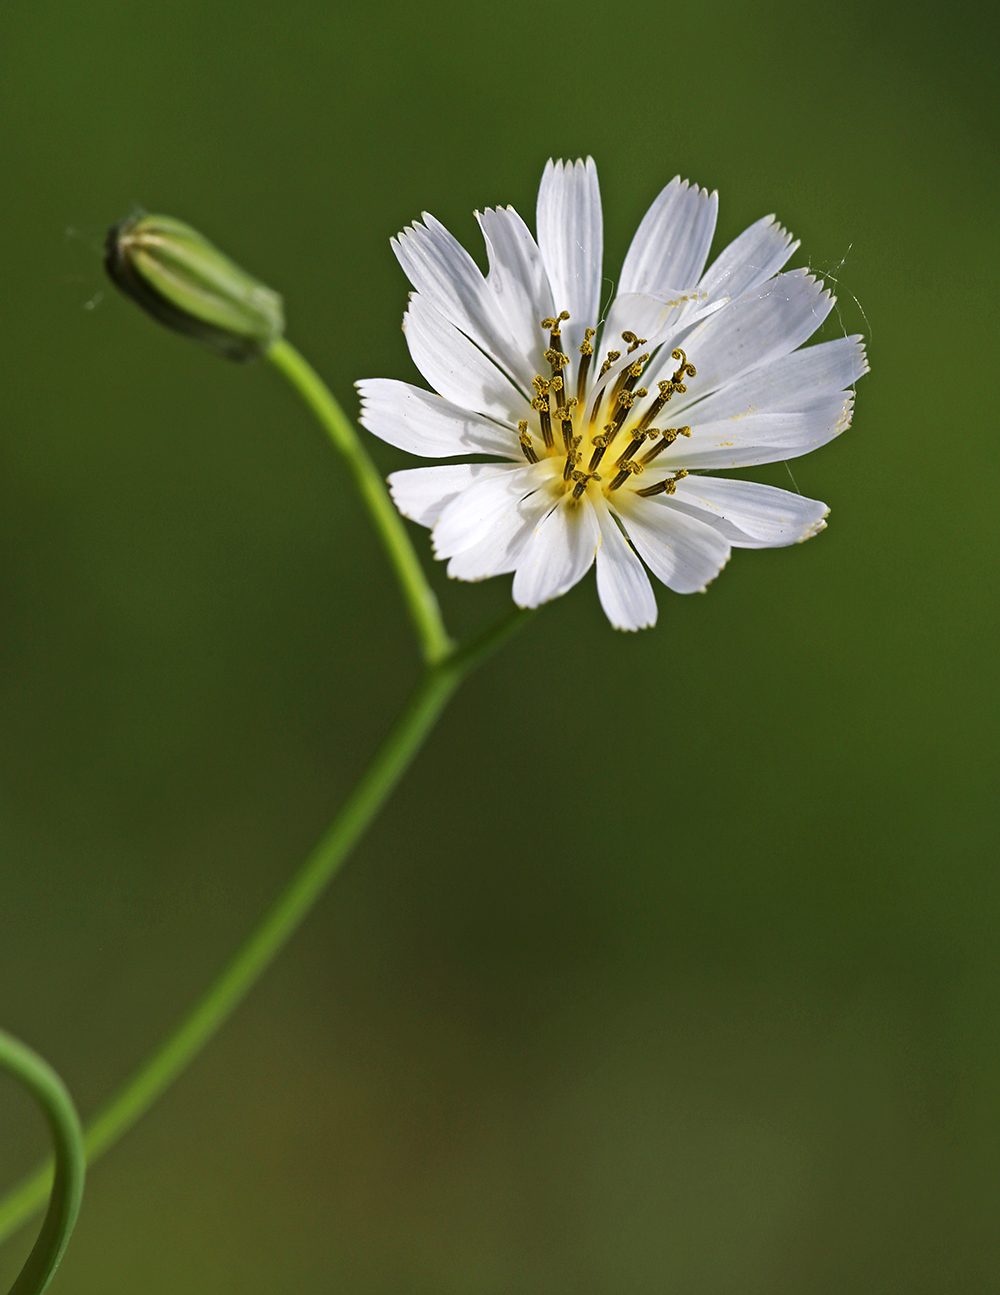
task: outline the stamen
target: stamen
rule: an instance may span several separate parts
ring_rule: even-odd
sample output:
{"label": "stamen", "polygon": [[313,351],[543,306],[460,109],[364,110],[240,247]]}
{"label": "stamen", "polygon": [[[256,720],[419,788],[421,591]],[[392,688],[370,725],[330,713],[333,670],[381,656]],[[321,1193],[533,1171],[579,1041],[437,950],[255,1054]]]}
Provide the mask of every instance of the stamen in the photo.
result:
{"label": "stamen", "polygon": [[688,476],[687,470],[681,469],[671,477],[652,486],[636,491],[637,495],[649,497],[662,493],[673,495],[678,481]]}
{"label": "stamen", "polygon": [[582,457],[577,448],[581,441],[582,437],[574,437],[567,445],[567,452],[566,461],[564,466],[563,479],[569,481],[573,473],[574,469]]}
{"label": "stamen", "polygon": [[564,310],[560,312],[558,316],[545,318],[540,321],[542,328],[550,331],[550,347],[555,350],[559,349],[559,344],[561,336],[561,323],[569,320],[571,316],[569,312]]}
{"label": "stamen", "polygon": [[528,424],[526,420],[520,420],[518,424],[519,441],[525,457],[529,463],[534,463],[538,462],[538,457],[532,446],[532,439],[528,429]]}
{"label": "stamen", "polygon": [[623,390],[618,394],[616,407],[612,420],[613,431],[611,439],[620,429],[628,415],[629,411],[635,402],[636,395],[628,390]]}
{"label": "stamen", "polygon": [[678,347],[671,352],[671,358],[681,360],[682,363],[672,376],[672,381],[675,385],[682,382],[685,375],[692,377],[696,376],[696,368],[688,362],[685,352]]}
{"label": "stamen", "polygon": [[[657,457],[660,453],[674,443],[678,436],[690,437],[692,429],[688,426],[666,429],[661,433],[662,439],[643,456],[642,463],[647,464]],[[651,437],[657,429],[649,429],[646,434]]]}
{"label": "stamen", "polygon": [[606,425],[602,434],[592,437],[592,444],[597,448],[605,449],[614,435],[614,430],[610,425]]}
{"label": "stamen", "polygon": [[640,473],[644,470],[642,464],[634,460],[630,459],[622,462],[618,473],[612,481],[608,490],[616,490],[627,480],[630,475]]}
{"label": "stamen", "polygon": [[629,343],[628,352],[630,354],[646,343],[647,339],[638,338],[635,334],[630,331],[625,331],[621,333],[622,340]]}
{"label": "stamen", "polygon": [[573,431],[573,409],[578,403],[576,397],[569,397],[564,404],[557,409],[556,414],[562,424],[562,432],[565,445],[569,449]]}
{"label": "stamen", "polygon": [[540,429],[544,443],[547,449],[551,449],[554,444],[551,423],[549,402],[546,383],[546,391],[539,394],[531,402],[531,408],[539,414]]}
{"label": "stamen", "polygon": [[606,358],[602,365],[599,375],[599,377],[603,377],[617,360],[621,357],[621,351],[609,350]]}
{"label": "stamen", "polygon": [[584,401],[587,374],[593,357],[593,345],[592,340],[597,331],[592,328],[585,328],[585,337],[579,348],[581,356],[577,387],[577,395],[578,403],[582,405]]}
{"label": "stamen", "polygon": [[605,449],[611,444],[623,425],[630,409],[635,402],[636,396],[630,391],[626,390],[619,393],[617,400],[617,407],[612,417],[612,422],[606,425],[601,436],[592,438],[592,442],[601,452],[597,457],[598,463]]}
{"label": "stamen", "polygon": [[675,385],[672,381],[660,381],[658,385],[659,393],[650,407],[642,417],[638,425],[639,430],[645,430],[664,406],[672,397],[675,391],[684,392],[687,388],[682,384]]}
{"label": "stamen", "polygon": [[599,465],[607,448],[614,437],[615,431],[611,425],[607,425],[602,434],[592,437],[592,442],[594,449],[588,469],[593,472]]}
{"label": "stamen", "polygon": [[[611,401],[613,405],[619,394],[624,389],[631,390],[642,373],[643,367],[649,356],[646,354],[620,372],[611,393]],[[641,398],[648,394],[642,387],[636,394]]]}
{"label": "stamen", "polygon": [[681,362],[671,379],[658,382],[659,394],[638,423],[638,430],[645,430],[674,394],[685,394],[688,388],[683,381],[685,376],[692,377],[696,375],[696,368],[688,362],[685,352],[679,348],[675,348],[670,355]]}
{"label": "stamen", "polygon": [[599,474],[591,472],[574,471],[572,475],[573,480],[576,482],[573,489],[572,498],[577,501],[582,497],[590,480],[600,480]]}
{"label": "stamen", "polygon": [[648,431],[642,431],[637,428],[632,430],[631,434],[631,443],[622,454],[617,461],[617,465],[623,464],[632,458],[642,443],[646,440],[649,435]]}
{"label": "stamen", "polygon": [[[551,387],[556,393],[557,405],[562,406],[565,402],[564,382],[560,371],[569,364],[569,357],[562,352],[555,345],[544,352],[544,356],[551,366],[552,372]],[[554,342],[558,341],[558,333],[552,333]]]}
{"label": "stamen", "polygon": [[553,381],[537,374],[531,382],[536,392],[536,396],[531,402],[530,407],[539,414],[540,429],[546,448],[552,448],[553,443],[548,394]]}

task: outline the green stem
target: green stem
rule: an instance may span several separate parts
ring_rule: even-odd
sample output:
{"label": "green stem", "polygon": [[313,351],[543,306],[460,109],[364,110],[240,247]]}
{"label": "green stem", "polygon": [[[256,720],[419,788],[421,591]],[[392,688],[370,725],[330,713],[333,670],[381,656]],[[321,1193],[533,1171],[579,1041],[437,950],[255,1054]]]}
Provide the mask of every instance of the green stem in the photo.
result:
{"label": "green stem", "polygon": [[41,1295],[48,1285],[62,1257],[76,1221],[83,1192],[86,1162],[82,1130],[71,1098],[61,1079],[41,1057],[9,1034],[0,1029],[0,1069],[6,1070],[27,1087],[42,1107],[49,1125],[54,1145],[54,1174],[48,1169],[40,1204],[52,1181],[50,1203],[39,1235],[9,1295]]}
{"label": "green stem", "polygon": [[442,620],[436,596],[427,581],[401,517],[392,502],[382,478],[343,411],[323,381],[296,348],[283,338],[271,345],[266,354],[316,416],[345,462],[365,503],[394,570],[418,636],[425,662],[434,664],[445,659],[453,646]]}
{"label": "green stem", "polygon": [[[304,919],[408,767],[456,688],[470,671],[517,630],[532,613],[515,609],[476,639],[425,670],[411,698],[329,828],[237,954],[181,1024],[86,1127],[84,1141],[88,1162],[97,1158],[126,1132],[190,1063],[230,1015]],[[45,1200],[53,1170],[47,1164],[19,1184],[0,1201],[0,1242],[26,1221]]]}

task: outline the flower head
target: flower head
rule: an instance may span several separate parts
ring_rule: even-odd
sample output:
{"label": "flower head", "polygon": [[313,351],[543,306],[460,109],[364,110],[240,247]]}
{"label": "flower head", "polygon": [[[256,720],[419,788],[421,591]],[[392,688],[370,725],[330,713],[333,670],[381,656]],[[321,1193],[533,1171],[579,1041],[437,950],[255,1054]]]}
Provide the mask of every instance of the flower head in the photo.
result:
{"label": "flower head", "polygon": [[853,383],[868,369],[860,336],[800,348],[826,318],[834,298],[805,270],[780,271],[798,245],[770,215],[750,226],[705,269],[716,220],[717,196],[674,178],[653,202],[632,240],[610,305],[602,316],[602,212],[595,162],[547,163],[537,199],[537,241],[511,206],[477,213],[489,256],[487,276],[446,229],[428,213],[393,240],[393,249],[414,288],[403,324],[412,359],[436,394],[396,380],[360,381],[363,426],[389,443],[424,457],[491,456],[492,461],[463,462],[395,472],[388,480],[400,512],[431,529],[434,549],[456,579],[475,580],[513,571],[514,602],[532,608],[569,590],[596,561],[598,595],[611,624],[630,631],[655,624],[657,605],[645,567],[680,594],[704,589],[727,561],[732,547],[761,548],[800,542],[823,528],[826,505],[761,484],[703,473],[799,456],[833,438],[851,423]]}

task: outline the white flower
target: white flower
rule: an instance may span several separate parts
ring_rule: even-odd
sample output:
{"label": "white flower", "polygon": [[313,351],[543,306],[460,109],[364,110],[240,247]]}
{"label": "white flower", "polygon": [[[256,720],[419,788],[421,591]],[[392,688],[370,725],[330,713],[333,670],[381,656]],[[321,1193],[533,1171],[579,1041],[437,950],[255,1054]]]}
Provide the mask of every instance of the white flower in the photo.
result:
{"label": "white flower", "polygon": [[826,505],[785,490],[691,470],[725,469],[791,458],[828,442],[850,424],[853,399],[850,387],[868,369],[860,336],[799,349],[824,320],[834,300],[805,270],[778,273],[799,244],[769,215],[748,228],[704,270],[716,222],[717,196],[675,179],[657,196],[632,241],[602,327],[602,211],[595,163],[547,163],[537,199],[537,241],[511,206],[477,214],[490,262],[486,277],[448,231],[428,213],[392,243],[414,289],[403,324],[412,359],[437,395],[397,380],[360,381],[363,426],[389,443],[423,457],[492,456],[493,462],[465,462],[395,472],[388,480],[400,512],[432,530],[433,547],[453,577],[472,581],[512,571],[514,602],[531,608],[568,591],[596,563],[599,600],[614,627],[631,630],[655,624],[657,605],[643,562],[665,585],[682,594],[704,589],[727,561],[732,547],[763,548],[804,540],[825,526]]}

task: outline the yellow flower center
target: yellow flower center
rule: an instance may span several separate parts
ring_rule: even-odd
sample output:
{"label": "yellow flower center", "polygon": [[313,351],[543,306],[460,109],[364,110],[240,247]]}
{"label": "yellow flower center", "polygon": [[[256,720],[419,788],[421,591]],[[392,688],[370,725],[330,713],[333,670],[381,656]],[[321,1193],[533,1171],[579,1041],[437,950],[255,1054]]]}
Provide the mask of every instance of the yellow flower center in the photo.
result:
{"label": "yellow flower center", "polygon": [[[561,349],[561,325],[570,315],[564,310],[557,317],[541,319],[541,327],[549,334],[549,346],[544,354],[551,371],[548,376],[538,375],[533,379],[534,396],[529,405],[533,418],[518,422],[519,441],[526,460],[533,464],[545,458],[563,458],[562,478],[553,478],[553,489],[558,496],[570,493],[569,503],[579,502],[588,491],[601,490],[607,497],[628,483],[635,493],[645,496],[674,492],[677,481],[688,475],[684,469],[641,489],[635,480],[680,436],[690,436],[690,426],[659,428],[651,425],[675,394],[687,392],[684,379],[697,373],[680,347],[670,353],[680,364],[669,380],[657,382],[658,393],[640,415],[640,408],[650,395],[646,388],[637,385],[651,356],[642,352],[603,387],[588,414],[588,375],[593,358],[595,329],[586,328],[576,375],[576,396],[569,395],[571,360]],[[629,355],[640,350],[647,340],[627,330],[620,335]],[[623,354],[611,349],[604,360],[596,381],[603,378]],[[639,449],[647,442],[652,444],[640,456]],[[530,430],[530,423],[537,423],[537,432]]]}

